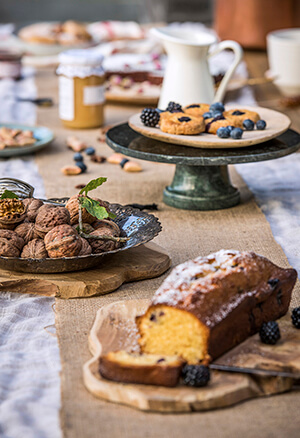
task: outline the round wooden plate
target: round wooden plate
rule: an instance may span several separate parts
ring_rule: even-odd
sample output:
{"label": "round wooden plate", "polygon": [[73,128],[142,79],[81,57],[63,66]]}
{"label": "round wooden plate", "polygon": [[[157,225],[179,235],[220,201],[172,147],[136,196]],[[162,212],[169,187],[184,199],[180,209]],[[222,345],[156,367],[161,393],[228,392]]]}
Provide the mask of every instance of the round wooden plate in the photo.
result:
{"label": "round wooden plate", "polygon": [[129,120],[130,127],[137,132],[147,137],[169,143],[198,148],[209,148],[216,149],[237,148],[250,146],[268,141],[278,136],[287,130],[291,123],[290,119],[285,115],[279,112],[265,108],[259,107],[251,107],[247,106],[239,107],[233,107],[238,110],[247,109],[257,112],[263,120],[267,121],[267,126],[265,130],[261,131],[257,130],[249,131],[244,131],[242,139],[238,140],[228,139],[222,139],[215,135],[206,133],[202,133],[197,135],[177,135],[165,133],[160,130],[159,127],[151,128],[144,126],[140,119],[140,113],[132,116]]}

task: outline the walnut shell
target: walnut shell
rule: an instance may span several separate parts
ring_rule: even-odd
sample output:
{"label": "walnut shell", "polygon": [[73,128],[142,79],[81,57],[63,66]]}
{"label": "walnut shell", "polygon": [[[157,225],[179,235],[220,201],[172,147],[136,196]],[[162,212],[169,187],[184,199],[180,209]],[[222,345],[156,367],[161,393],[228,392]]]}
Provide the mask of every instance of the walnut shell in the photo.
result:
{"label": "walnut shell", "polygon": [[[77,195],[70,198],[65,207],[69,210],[71,219],[71,225],[73,225],[79,222],[79,206],[78,199],[79,195]],[[96,218],[86,211],[85,207],[83,210],[82,208],[82,221],[90,224],[94,222]],[[97,201],[98,201],[100,205],[104,207],[109,211],[108,206],[109,208],[109,204],[105,201],[103,201],[97,198],[92,198]]]}
{"label": "walnut shell", "polygon": [[3,199],[0,199],[0,223],[5,225],[9,225],[16,224],[22,222],[26,215],[26,206],[21,200],[17,199],[12,199],[7,198]]}
{"label": "walnut shell", "polygon": [[55,206],[49,204],[45,204],[39,208],[38,213],[36,217],[35,226],[37,233],[42,237],[56,226],[66,224],[70,225],[70,216],[69,212],[65,207]]}
{"label": "walnut shell", "polygon": [[27,208],[26,218],[27,218],[29,222],[34,222],[36,218],[39,209],[43,204],[44,203],[40,200],[35,198],[27,198],[23,200],[23,202]]}
{"label": "walnut shell", "polygon": [[42,259],[49,257],[45,247],[44,241],[41,239],[34,239],[30,241],[23,247],[21,254],[22,259],[23,258]]}
{"label": "walnut shell", "polygon": [[[88,234],[94,231],[94,227],[87,223],[83,223],[82,226],[83,224],[83,232],[86,234]],[[74,230],[78,232],[79,228],[79,224],[78,223],[73,225]]]}
{"label": "walnut shell", "polygon": [[[120,246],[119,242],[115,242],[110,240],[105,240],[89,238],[88,240],[90,245],[92,248],[92,253],[98,254],[99,253],[110,251],[116,249]],[[115,230],[114,230],[109,227],[105,228],[103,227],[99,229],[89,234],[91,235],[88,236],[103,236],[101,235],[117,237],[118,235]]]}
{"label": "walnut shell", "polygon": [[0,222],[0,229],[14,230],[14,228],[15,228],[17,224],[4,224]]}
{"label": "walnut shell", "polygon": [[0,230],[0,256],[11,257],[18,257],[20,254],[20,252],[23,247],[25,242],[24,241],[18,234],[11,230]]}
{"label": "walnut shell", "polygon": [[15,228],[15,231],[18,235],[22,237],[26,245],[29,241],[30,241],[39,237],[35,229],[35,225],[31,222],[24,222],[20,224]]}
{"label": "walnut shell", "polygon": [[85,239],[81,237],[80,238],[82,242],[82,246],[80,251],[78,255],[79,256],[90,255],[92,253],[92,249],[88,241]]}
{"label": "walnut shell", "polygon": [[115,231],[116,234],[114,235],[119,236],[120,234],[120,229],[118,225],[113,221],[110,219],[101,219],[103,220],[98,220],[93,223],[92,225],[95,230],[106,228],[110,228]]}
{"label": "walnut shell", "polygon": [[75,230],[69,225],[63,224],[65,225],[59,225],[55,227],[50,231],[46,235],[44,240],[46,249],[48,253],[49,257],[53,258],[64,257],[70,257],[77,256],[81,250],[82,244],[81,238]]}

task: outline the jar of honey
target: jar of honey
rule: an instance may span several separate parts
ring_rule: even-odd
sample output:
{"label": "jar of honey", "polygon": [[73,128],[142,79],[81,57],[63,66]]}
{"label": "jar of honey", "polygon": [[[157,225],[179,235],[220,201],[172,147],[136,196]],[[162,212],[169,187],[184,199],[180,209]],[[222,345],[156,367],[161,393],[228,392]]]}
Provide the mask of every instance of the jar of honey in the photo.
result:
{"label": "jar of honey", "polygon": [[71,50],[64,52],[59,55],[59,65],[57,71],[59,78],[59,116],[64,126],[68,128],[81,129],[101,127],[104,122],[104,105],[105,101],[104,92],[104,84],[105,78],[104,71],[102,67],[103,56],[90,49],[85,50]]}

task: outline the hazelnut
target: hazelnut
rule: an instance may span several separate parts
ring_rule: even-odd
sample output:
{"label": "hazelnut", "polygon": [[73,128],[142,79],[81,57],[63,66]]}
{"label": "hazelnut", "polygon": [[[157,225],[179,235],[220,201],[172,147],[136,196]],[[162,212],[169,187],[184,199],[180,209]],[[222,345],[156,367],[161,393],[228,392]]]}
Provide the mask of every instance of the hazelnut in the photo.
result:
{"label": "hazelnut", "polygon": [[15,228],[15,232],[21,237],[22,237],[26,245],[29,241],[30,241],[36,238],[38,238],[38,234],[36,233],[35,226],[32,222],[24,222],[20,224]]}
{"label": "hazelnut", "polygon": [[92,253],[92,249],[88,241],[85,239],[81,237],[80,237],[82,244],[81,249],[78,255],[79,256],[90,255]]}
{"label": "hazelnut", "polygon": [[18,257],[20,254],[20,252],[24,245],[24,241],[18,234],[11,230],[0,230],[0,256],[11,257]]}
{"label": "hazelnut", "polygon": [[[70,213],[71,221],[71,225],[73,225],[79,222],[79,203],[78,201],[79,195],[74,195],[76,196],[71,197],[67,203],[66,206]],[[95,217],[88,213],[86,209],[84,207],[82,210],[82,221],[90,224],[95,221]],[[109,204],[105,201],[96,198],[92,198],[99,202],[100,206],[101,206],[105,207],[108,211]]]}
{"label": "hazelnut", "polygon": [[28,219],[29,222],[34,222],[36,218],[39,209],[43,204],[43,202],[41,200],[33,198],[27,198],[23,200],[23,202],[27,208],[26,219]]}
{"label": "hazelnut", "polygon": [[65,225],[59,225],[55,227],[50,231],[46,235],[44,240],[46,249],[48,253],[49,257],[53,258],[64,257],[70,257],[77,256],[81,250],[82,244],[81,238],[75,230],[69,225],[63,224]]}
{"label": "hazelnut", "polygon": [[48,256],[45,246],[44,241],[41,239],[34,239],[30,241],[23,247],[23,249],[21,255],[22,258],[26,258],[41,259],[47,258]]}
{"label": "hazelnut", "polygon": [[4,199],[0,199],[0,223],[4,225],[15,225],[18,223],[22,222],[25,217],[26,213],[26,207],[24,203],[18,199],[14,199],[6,198]]}
{"label": "hazelnut", "polygon": [[66,224],[70,225],[70,216],[69,212],[65,207],[55,206],[50,204],[46,204],[39,208],[38,213],[36,217],[35,226],[36,231],[39,236],[42,237],[56,226]]}
{"label": "hazelnut", "polygon": [[119,243],[114,241],[109,240],[95,239],[91,237],[94,236],[107,236],[118,237],[118,233],[116,231],[109,227],[103,227],[99,229],[98,229],[91,233],[90,234],[91,238],[88,239],[89,243],[90,244],[92,248],[92,252],[96,254],[104,252],[111,251],[118,248],[120,245]]}

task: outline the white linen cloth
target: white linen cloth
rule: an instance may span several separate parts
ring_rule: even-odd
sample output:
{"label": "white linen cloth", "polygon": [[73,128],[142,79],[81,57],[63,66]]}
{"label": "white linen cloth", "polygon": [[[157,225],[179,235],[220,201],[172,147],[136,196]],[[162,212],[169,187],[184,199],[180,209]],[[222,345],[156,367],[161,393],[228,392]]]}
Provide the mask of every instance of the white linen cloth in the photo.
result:
{"label": "white linen cloth", "polygon": [[[61,432],[59,422],[60,394],[60,363],[57,339],[45,328],[54,324],[55,319],[53,310],[54,298],[18,294],[7,291],[0,293],[0,438],[61,438]],[[16,101],[18,97],[36,98],[36,89],[32,69],[25,69],[24,79],[17,81],[6,79],[0,81],[0,107],[5,110],[0,112],[0,122],[17,122],[27,124],[34,124],[36,120],[35,106],[31,103]],[[14,177],[25,181],[36,188],[34,195],[38,197],[45,197],[43,181],[31,156],[21,158],[0,160],[0,177]]]}

